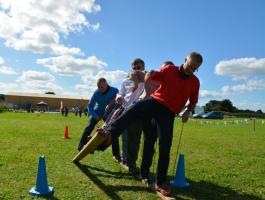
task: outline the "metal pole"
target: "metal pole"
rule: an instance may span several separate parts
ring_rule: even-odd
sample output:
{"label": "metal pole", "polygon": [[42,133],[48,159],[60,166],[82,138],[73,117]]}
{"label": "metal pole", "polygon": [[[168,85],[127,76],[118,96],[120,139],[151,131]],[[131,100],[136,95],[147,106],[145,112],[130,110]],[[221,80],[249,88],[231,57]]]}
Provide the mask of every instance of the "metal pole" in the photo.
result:
{"label": "metal pole", "polygon": [[181,140],[182,135],[183,131],[184,123],[182,123],[181,131],[180,134],[178,146],[177,151],[174,162],[173,174],[172,172],[173,175],[173,177],[176,170],[175,167],[176,169],[176,163],[179,152]]}
{"label": "metal pole", "polygon": [[254,133],[255,131],[255,117],[254,119]]}

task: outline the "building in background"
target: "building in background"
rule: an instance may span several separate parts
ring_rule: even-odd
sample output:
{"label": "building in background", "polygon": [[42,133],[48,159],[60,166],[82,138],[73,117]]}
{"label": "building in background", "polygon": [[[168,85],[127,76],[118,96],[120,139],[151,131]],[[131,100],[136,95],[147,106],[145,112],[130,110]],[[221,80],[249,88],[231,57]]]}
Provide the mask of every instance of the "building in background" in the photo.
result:
{"label": "building in background", "polygon": [[4,95],[4,101],[5,105],[9,107],[10,109],[19,110],[37,110],[39,109],[39,105],[37,105],[41,102],[45,102],[47,105],[46,111],[60,111],[61,104],[63,103],[63,105],[68,107],[69,108],[79,107],[85,109],[89,100],[88,98],[81,97],[77,96],[61,95],[50,94],[28,93],[10,92]]}

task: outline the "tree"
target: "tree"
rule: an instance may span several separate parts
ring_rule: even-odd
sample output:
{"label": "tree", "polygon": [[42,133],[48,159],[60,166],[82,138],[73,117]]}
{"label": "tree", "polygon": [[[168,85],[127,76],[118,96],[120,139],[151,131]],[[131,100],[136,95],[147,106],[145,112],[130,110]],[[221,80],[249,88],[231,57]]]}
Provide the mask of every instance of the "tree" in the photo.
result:
{"label": "tree", "polygon": [[47,92],[44,94],[50,94],[55,95],[55,93],[53,92]]}
{"label": "tree", "polygon": [[226,100],[221,101],[221,110],[227,112],[234,112],[238,109],[237,108],[233,106],[232,102],[228,99],[224,99]]}
{"label": "tree", "polygon": [[226,99],[222,101],[213,100],[209,101],[205,106],[205,111],[209,112],[210,111],[219,111],[230,112],[234,112],[238,109],[237,108],[233,106],[232,102],[228,99]]}
{"label": "tree", "polygon": [[260,109],[255,112],[258,114],[263,114],[262,110]]}

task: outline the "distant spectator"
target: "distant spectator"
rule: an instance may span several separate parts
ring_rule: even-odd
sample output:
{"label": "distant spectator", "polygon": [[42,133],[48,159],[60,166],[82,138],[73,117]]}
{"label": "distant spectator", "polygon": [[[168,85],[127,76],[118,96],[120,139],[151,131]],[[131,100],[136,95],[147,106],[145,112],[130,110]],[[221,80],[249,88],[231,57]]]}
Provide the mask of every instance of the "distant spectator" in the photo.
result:
{"label": "distant spectator", "polygon": [[78,107],[78,111],[80,118],[82,115],[82,108],[80,107]]}
{"label": "distant spectator", "polygon": [[62,106],[61,111],[62,116],[64,116],[64,114],[65,108],[63,107]]}
{"label": "distant spectator", "polygon": [[64,106],[64,113],[66,118],[68,115],[68,113],[69,111],[67,106]]}

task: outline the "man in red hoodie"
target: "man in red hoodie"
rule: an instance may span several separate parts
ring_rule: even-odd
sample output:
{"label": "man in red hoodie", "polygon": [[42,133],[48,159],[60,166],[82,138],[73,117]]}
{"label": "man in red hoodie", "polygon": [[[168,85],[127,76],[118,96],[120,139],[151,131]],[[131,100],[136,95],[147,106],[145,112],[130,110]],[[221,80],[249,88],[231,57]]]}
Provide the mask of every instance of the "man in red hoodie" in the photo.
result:
{"label": "man in red hoodie", "polygon": [[156,190],[165,196],[170,196],[170,191],[166,180],[169,161],[170,150],[172,142],[174,121],[175,115],[180,113],[180,111],[184,108],[187,101],[189,101],[187,108],[182,117],[182,122],[184,123],[188,121],[189,115],[194,109],[198,100],[200,83],[198,78],[193,73],[199,68],[203,61],[202,56],[196,52],[191,52],[185,59],[184,64],[179,67],[172,65],[164,65],[157,71],[152,70],[146,74],[145,81],[157,82],[161,83],[159,87],[151,96],[151,97],[138,102],[124,113],[112,124],[106,130],[98,129],[99,132],[108,136],[108,139],[105,145],[110,145],[112,138],[118,137],[122,131],[132,123],[135,119],[142,119],[144,123],[150,121],[151,118],[155,119],[157,126],[157,133],[159,140],[159,155],[156,176]]}

